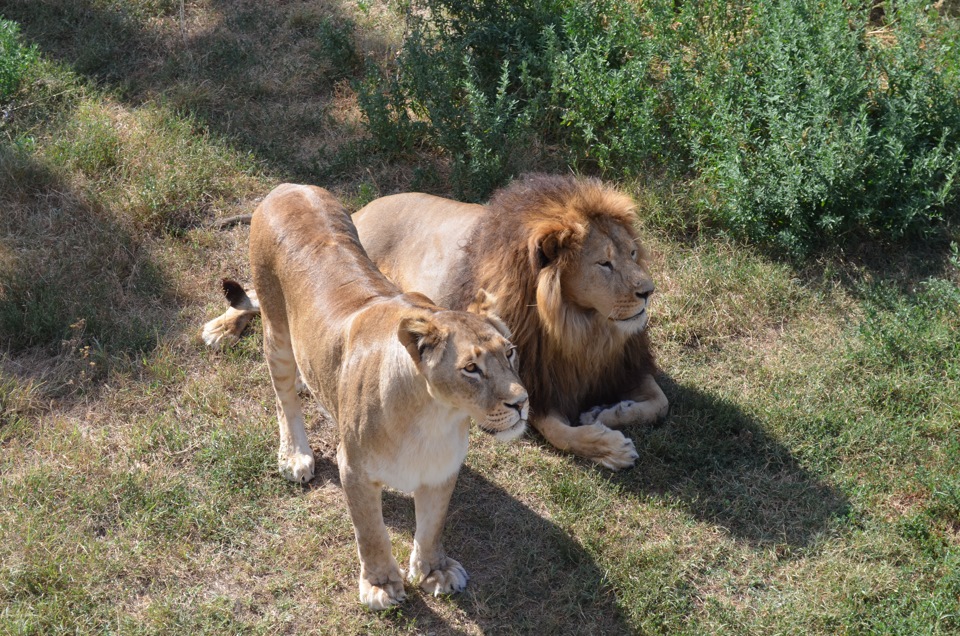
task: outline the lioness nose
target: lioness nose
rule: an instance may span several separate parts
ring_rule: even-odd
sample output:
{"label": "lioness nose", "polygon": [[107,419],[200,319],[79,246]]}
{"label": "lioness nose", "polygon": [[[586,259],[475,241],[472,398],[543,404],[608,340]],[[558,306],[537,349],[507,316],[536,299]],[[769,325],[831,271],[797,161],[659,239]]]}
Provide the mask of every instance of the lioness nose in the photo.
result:
{"label": "lioness nose", "polygon": [[639,290],[635,292],[637,298],[642,300],[647,301],[654,291],[653,285],[649,289]]}
{"label": "lioness nose", "polygon": [[524,395],[511,402],[504,402],[504,405],[509,408],[512,408],[522,415],[523,410],[526,405],[527,401],[527,395]]}

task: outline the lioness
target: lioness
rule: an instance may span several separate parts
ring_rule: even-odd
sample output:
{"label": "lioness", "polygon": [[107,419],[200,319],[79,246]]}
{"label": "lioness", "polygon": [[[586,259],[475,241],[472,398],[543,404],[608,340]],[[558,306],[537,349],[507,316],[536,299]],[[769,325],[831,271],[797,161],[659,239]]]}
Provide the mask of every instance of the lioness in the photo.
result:
{"label": "lioness", "polygon": [[327,191],[316,187],[285,184],[274,189],[255,210],[251,221],[250,262],[264,327],[264,349],[277,399],[280,436],[279,460],[281,473],[291,481],[305,482],[313,476],[315,458],[308,443],[295,382],[298,367],[307,386],[338,423],[340,438],[336,459],[355,532],[361,566],[359,581],[360,600],[374,610],[388,607],[405,599],[402,573],[393,555],[381,510],[381,490],[385,485],[414,494],[417,521],[408,579],[433,594],[459,592],[469,579],[460,563],[445,555],[439,538],[458,472],[467,452],[469,417],[503,441],[523,433],[528,413],[528,397],[516,374],[517,356],[504,323],[484,310],[491,298],[480,292],[473,313],[440,309],[419,293],[404,294],[378,271],[361,246],[349,214]]}
{"label": "lioness", "polygon": [[[497,192],[487,205],[468,204],[420,193],[397,194],[375,200],[353,215],[361,242],[379,269],[404,290],[422,292],[448,308],[465,309],[481,287],[490,291],[497,300],[492,308],[509,327],[524,363],[522,378],[531,395],[533,426],[553,445],[614,469],[632,466],[637,456],[633,442],[616,429],[625,425],[649,423],[665,416],[670,404],[653,377],[657,370],[646,331],[654,285],[645,265],[643,249],[633,227],[635,206],[629,196],[595,179],[562,176],[530,175]],[[204,325],[204,340],[211,346],[235,341],[256,309],[255,304],[235,303],[230,311]]]}

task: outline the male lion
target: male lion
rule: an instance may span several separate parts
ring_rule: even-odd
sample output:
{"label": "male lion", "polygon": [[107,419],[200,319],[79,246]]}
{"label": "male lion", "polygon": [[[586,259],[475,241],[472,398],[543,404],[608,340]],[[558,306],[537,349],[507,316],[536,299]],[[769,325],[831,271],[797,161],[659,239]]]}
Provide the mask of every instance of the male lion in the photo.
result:
{"label": "male lion", "polygon": [[[633,226],[634,204],[628,196],[594,179],[565,176],[530,175],[495,193],[488,205],[467,204],[420,193],[397,194],[375,200],[354,215],[360,240],[380,270],[404,290],[421,292],[452,309],[466,309],[479,289],[489,289],[497,299],[492,308],[509,327],[524,363],[521,376],[532,397],[532,425],[553,445],[614,469],[632,466],[637,455],[632,441],[614,428],[635,423],[650,423],[666,415],[669,403],[653,377],[656,367],[646,332],[650,297],[654,289]],[[226,343],[237,337],[256,308],[234,304],[236,308],[205,325],[204,337],[208,344]]]}
{"label": "male lion", "polygon": [[361,602],[377,610],[404,600],[403,575],[393,555],[381,510],[381,490],[385,485],[414,494],[417,524],[408,578],[433,594],[460,592],[469,578],[461,564],[445,555],[439,538],[457,474],[467,452],[470,416],[483,429],[506,441],[523,433],[528,412],[528,397],[515,371],[517,357],[503,322],[481,308],[491,300],[480,291],[476,313],[442,310],[418,293],[403,294],[378,271],[363,250],[347,211],[326,191],[316,187],[285,184],[274,189],[255,210],[251,221],[250,256],[254,285],[263,319],[265,353],[277,399],[280,436],[279,464],[283,476],[294,481],[308,481],[313,475],[314,457],[307,440],[295,380],[298,367],[308,387],[338,422],[340,438],[336,459],[355,532],[361,566],[359,585]]}

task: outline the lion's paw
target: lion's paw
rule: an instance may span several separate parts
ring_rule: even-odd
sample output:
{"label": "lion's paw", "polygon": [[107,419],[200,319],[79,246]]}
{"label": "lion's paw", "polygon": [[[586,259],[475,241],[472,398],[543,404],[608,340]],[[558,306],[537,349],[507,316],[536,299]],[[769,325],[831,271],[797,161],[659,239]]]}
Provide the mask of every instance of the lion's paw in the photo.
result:
{"label": "lion's paw", "polygon": [[288,455],[281,454],[278,458],[280,474],[289,481],[303,484],[308,482],[314,477],[315,464],[315,460],[312,452],[308,453],[294,452]]}
{"label": "lion's paw", "polygon": [[580,426],[588,426],[596,423],[598,417],[606,408],[602,406],[596,406],[580,414],[579,420]]}
{"label": "lion's paw", "polygon": [[448,557],[443,557],[439,565],[428,572],[424,572],[422,568],[425,564],[419,564],[411,563],[410,574],[408,578],[415,585],[419,580],[419,586],[425,591],[435,596],[446,594],[458,593],[464,590],[470,577],[463,566],[457,561]]}
{"label": "lion's paw", "polygon": [[610,428],[618,428],[633,424],[649,424],[654,423],[665,418],[669,410],[669,403],[665,401],[641,401],[625,400],[609,407],[595,407],[581,414],[580,419],[581,425],[600,424]]}
{"label": "lion's paw", "polygon": [[359,581],[360,595],[360,601],[369,608],[375,610],[382,610],[393,606],[406,599],[406,593],[404,589],[402,576],[399,571],[384,581],[375,583],[361,577]]}
{"label": "lion's paw", "polygon": [[238,337],[228,328],[224,319],[220,316],[205,323],[201,336],[204,342],[208,347],[217,348],[224,348],[228,347],[237,341]]}
{"label": "lion's paw", "polygon": [[637,452],[633,441],[618,431],[612,430],[601,424],[593,424],[585,427],[579,427],[579,431],[584,435],[584,447],[581,454],[611,470],[618,470],[631,467],[639,456]]}

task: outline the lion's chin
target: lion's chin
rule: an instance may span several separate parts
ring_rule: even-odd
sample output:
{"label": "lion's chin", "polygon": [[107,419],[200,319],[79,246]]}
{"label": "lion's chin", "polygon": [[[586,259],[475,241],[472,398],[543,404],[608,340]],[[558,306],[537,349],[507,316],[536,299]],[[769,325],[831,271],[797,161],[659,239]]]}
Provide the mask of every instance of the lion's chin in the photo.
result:
{"label": "lion's chin", "polygon": [[613,318],[609,319],[622,330],[628,333],[636,333],[642,331],[647,325],[649,316],[645,308],[633,315],[622,319]]}

